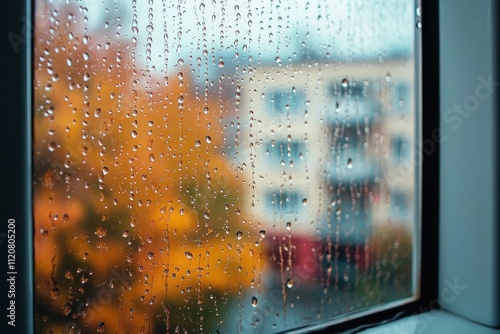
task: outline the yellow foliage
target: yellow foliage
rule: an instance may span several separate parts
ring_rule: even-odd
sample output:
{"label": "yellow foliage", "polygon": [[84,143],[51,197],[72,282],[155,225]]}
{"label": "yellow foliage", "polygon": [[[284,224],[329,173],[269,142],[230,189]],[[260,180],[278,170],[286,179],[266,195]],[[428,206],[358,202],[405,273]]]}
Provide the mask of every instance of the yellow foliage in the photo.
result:
{"label": "yellow foliage", "polygon": [[[139,73],[125,41],[105,47],[106,42],[93,35],[87,45],[81,32],[74,26],[72,39],[63,26],[58,26],[53,36],[46,32],[39,32],[36,40],[35,93],[35,225],[49,234],[37,233],[35,237],[35,281],[48,283],[37,285],[36,294],[41,301],[51,299],[53,312],[60,313],[68,302],[72,307],[73,316],[84,326],[97,327],[101,319],[106,319],[106,331],[117,332],[124,328],[135,333],[145,325],[143,314],[163,313],[163,305],[194,301],[201,295],[216,291],[236,294],[239,289],[250,285],[262,265],[250,250],[257,238],[248,225],[243,225],[244,215],[238,204],[243,195],[242,180],[237,178],[222,155],[224,136],[220,107],[217,102],[197,96],[190,81],[188,68],[176,70],[184,73],[183,81],[172,75],[166,86],[164,79]],[[85,291],[94,291],[110,280],[110,271],[125,267],[134,275],[131,285],[124,288],[119,297],[122,308],[135,310],[135,317],[117,307],[118,298],[108,305],[100,305],[99,317],[92,317],[75,306],[86,298]],[[73,293],[65,292],[53,299],[48,292],[60,284],[70,285]],[[237,240],[235,231],[241,231],[245,238]]]}

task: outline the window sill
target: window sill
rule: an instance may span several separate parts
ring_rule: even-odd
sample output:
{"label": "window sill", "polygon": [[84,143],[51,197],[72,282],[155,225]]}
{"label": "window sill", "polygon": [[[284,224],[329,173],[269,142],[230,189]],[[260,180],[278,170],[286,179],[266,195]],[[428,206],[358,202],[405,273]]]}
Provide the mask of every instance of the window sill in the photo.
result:
{"label": "window sill", "polygon": [[364,334],[406,333],[414,333],[437,334],[446,333],[467,334],[471,333],[480,334],[496,334],[500,333],[500,329],[496,329],[478,324],[445,311],[430,311],[398,320],[387,324],[381,325],[376,327],[362,332]]}

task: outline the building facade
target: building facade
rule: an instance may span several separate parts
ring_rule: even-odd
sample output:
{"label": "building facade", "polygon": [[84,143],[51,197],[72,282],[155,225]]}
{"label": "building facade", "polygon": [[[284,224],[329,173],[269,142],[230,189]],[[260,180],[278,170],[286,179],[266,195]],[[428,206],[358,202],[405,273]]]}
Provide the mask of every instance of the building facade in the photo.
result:
{"label": "building facade", "polygon": [[243,115],[247,110],[249,117],[242,132],[242,147],[247,148],[242,156],[247,165],[246,172],[251,181],[251,195],[245,200],[250,210],[254,223],[270,233],[301,235],[343,244],[365,244],[376,224],[401,224],[409,226],[413,220],[414,192],[415,187],[414,140],[416,134],[414,84],[414,71],[411,60],[400,59],[383,62],[321,63],[261,66],[255,68],[242,88],[242,102],[240,109]]}

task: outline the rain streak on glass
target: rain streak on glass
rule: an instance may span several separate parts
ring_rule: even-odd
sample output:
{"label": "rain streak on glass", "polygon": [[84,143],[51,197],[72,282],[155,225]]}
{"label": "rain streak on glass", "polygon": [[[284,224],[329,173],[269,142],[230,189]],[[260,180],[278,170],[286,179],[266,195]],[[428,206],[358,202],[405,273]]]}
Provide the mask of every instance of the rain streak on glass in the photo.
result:
{"label": "rain streak on glass", "polygon": [[84,1],[40,0],[35,2],[34,61],[34,182],[34,215],[36,332],[161,333],[274,333],[355,316],[358,311],[374,310],[391,302],[404,303],[415,297],[417,252],[415,214],[418,210],[417,167],[413,150],[417,143],[417,86],[415,37],[421,32],[413,1],[326,0],[296,1],[227,0],[217,1],[191,0],[90,0]]}

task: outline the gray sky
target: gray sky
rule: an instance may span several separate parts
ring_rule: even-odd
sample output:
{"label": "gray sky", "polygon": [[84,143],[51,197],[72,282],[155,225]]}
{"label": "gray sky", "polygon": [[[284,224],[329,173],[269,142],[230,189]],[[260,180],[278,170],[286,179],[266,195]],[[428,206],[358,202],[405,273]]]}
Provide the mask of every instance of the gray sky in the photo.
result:
{"label": "gray sky", "polygon": [[[138,44],[137,57],[139,61],[146,61],[146,45],[148,36],[152,38],[151,49],[151,64],[160,69],[165,69],[164,52],[165,46],[164,32],[168,34],[168,68],[172,69],[180,57],[188,64],[197,64],[196,58],[200,56],[202,65],[207,61],[209,66],[219,64],[218,55],[233,55],[237,52],[244,54],[251,54],[254,62],[275,60],[277,56],[284,63],[297,60],[304,48],[323,57],[329,56],[342,59],[387,57],[395,53],[411,54],[413,50],[415,23],[415,8],[413,0],[311,0],[307,1],[295,0],[290,1],[280,0],[252,1],[244,0],[199,0],[161,1],[137,0],[137,12]],[[107,4],[102,0],[86,0],[85,4],[89,10],[89,24],[92,31],[104,26],[104,17],[111,17],[117,7],[122,13],[120,35],[132,39],[132,0],[108,0]],[[153,30],[148,32],[147,26],[152,23]],[[208,50],[208,55],[203,55],[204,48]],[[152,13],[152,22],[147,16]],[[109,13],[105,14],[105,8],[109,8]]]}

